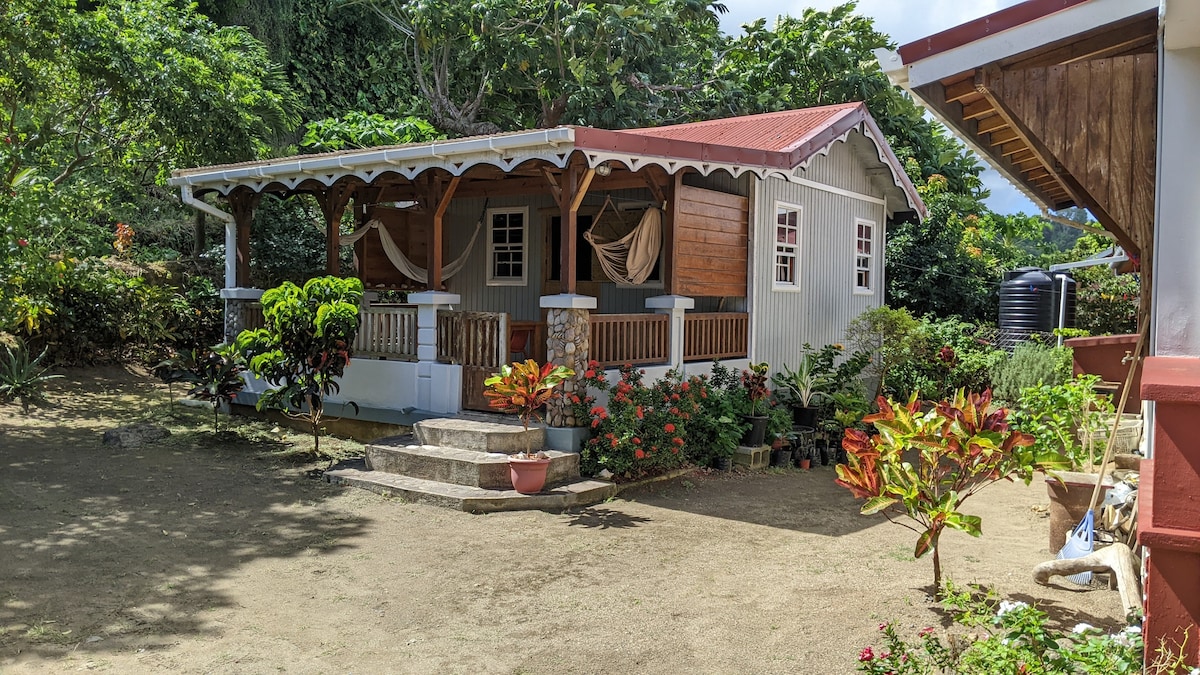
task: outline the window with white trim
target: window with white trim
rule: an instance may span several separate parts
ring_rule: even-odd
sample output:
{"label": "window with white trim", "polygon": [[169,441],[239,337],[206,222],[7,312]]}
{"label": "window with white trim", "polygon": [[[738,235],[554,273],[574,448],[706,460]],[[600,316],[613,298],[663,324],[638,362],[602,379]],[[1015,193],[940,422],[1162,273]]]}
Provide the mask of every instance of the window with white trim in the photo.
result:
{"label": "window with white trim", "polygon": [[801,207],[777,202],[776,211],[776,220],[774,282],[775,287],[799,287],[799,263]]}
{"label": "window with white trim", "polygon": [[874,237],[876,222],[862,219],[855,219],[855,246],[855,293],[868,293],[873,292],[875,280],[876,255]]}
{"label": "window with white trim", "polygon": [[494,286],[511,285],[526,285],[528,264],[526,243],[528,239],[527,234],[528,212],[527,207],[506,209],[489,209],[487,213],[488,233],[488,272],[487,283]]}

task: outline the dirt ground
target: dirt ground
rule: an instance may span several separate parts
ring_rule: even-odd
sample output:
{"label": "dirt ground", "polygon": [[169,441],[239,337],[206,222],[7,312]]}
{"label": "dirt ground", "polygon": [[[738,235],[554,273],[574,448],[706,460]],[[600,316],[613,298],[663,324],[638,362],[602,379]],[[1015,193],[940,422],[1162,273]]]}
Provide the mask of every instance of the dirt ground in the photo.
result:
{"label": "dirt ground", "polygon": [[[860,516],[849,493],[833,484],[833,469],[690,477],[630,490],[608,503],[570,513],[527,512],[473,515],[389,499],[356,489],[332,487],[305,474],[304,437],[274,433],[263,423],[236,419],[237,432],[214,437],[204,411],[167,413],[165,391],[146,377],[116,369],[70,371],[55,383],[51,406],[24,416],[13,406],[0,408],[0,667],[6,673],[78,671],[248,673],[850,673],[860,647],[876,643],[878,622],[896,620],[909,636],[923,626],[951,626],[950,618],[928,601],[931,561],[910,559],[915,534],[877,518]],[[1045,486],[1038,480],[1032,486],[997,484],[968,504],[985,522],[982,539],[949,531],[942,540],[944,570],[956,583],[986,583],[1007,597],[1041,604],[1059,623],[1116,627],[1121,613],[1116,591],[1036,586],[1029,577],[1032,566],[1048,558]],[[102,430],[150,417],[171,427],[174,436],[153,446],[123,450],[100,444]],[[353,452],[356,444],[340,441],[334,449]]]}

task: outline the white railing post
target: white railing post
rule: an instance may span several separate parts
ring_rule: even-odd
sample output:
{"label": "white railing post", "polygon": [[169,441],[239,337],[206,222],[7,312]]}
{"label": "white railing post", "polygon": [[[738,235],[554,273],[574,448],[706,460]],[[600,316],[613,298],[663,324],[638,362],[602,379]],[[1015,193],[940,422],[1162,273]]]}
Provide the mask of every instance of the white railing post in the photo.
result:
{"label": "white railing post", "polygon": [[[423,410],[435,410],[435,401],[443,399],[445,392],[435,391],[434,374],[438,354],[437,339],[437,321],[438,309],[460,303],[461,297],[457,294],[435,291],[410,293],[407,300],[417,306],[417,387],[417,408]],[[439,382],[438,387],[453,383]]]}
{"label": "white railing post", "polygon": [[694,298],[675,295],[664,295],[647,298],[645,302],[647,309],[651,309],[660,314],[666,314],[670,316],[669,331],[669,365],[675,369],[683,369],[685,345],[684,339],[685,323],[685,311],[694,308],[695,304]]}

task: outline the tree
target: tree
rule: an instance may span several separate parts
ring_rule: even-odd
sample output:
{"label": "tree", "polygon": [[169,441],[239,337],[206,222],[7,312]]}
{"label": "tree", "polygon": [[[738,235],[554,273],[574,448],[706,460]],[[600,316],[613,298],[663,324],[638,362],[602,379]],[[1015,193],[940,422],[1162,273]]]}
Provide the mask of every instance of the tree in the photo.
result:
{"label": "tree", "polygon": [[[856,429],[847,429],[842,445],[848,454],[848,463],[837,466],[837,483],[850,490],[856,498],[867,499],[860,511],[865,515],[884,513],[891,521],[893,514],[903,515],[916,523],[915,527],[903,522],[897,522],[919,534],[913,556],[919,558],[932,552],[935,597],[941,595],[940,534],[947,528],[956,529],[977,537],[983,532],[981,518],[961,512],[963,502],[995,481],[1020,478],[1028,485],[1036,471],[1067,470],[1070,460],[1056,453],[1035,450],[1033,436],[1009,429],[1006,409],[992,410],[990,390],[980,394],[958,392],[952,400],[939,402],[933,410],[924,413],[915,395],[905,405],[881,398],[877,400],[879,412],[863,419],[878,431],[873,437]],[[915,461],[907,451],[916,451]]]}
{"label": "tree", "polygon": [[[440,128],[455,135],[471,135],[532,126],[551,127],[566,121],[608,126],[633,126],[654,118],[661,108],[662,95],[702,89],[712,72],[693,58],[719,38],[717,13],[726,11],[723,4],[709,0],[684,0],[581,2],[566,0],[452,0],[438,3],[415,0],[348,0],[351,5],[366,4],[401,34],[408,56],[409,75],[430,108],[430,119]],[[699,70],[700,82],[692,81]]]}
{"label": "tree", "polygon": [[261,299],[265,328],[243,331],[234,343],[251,373],[274,386],[259,398],[257,409],[275,408],[287,415],[307,422],[314,439],[314,452],[319,452],[319,434],[323,411],[324,398],[341,390],[338,381],[351,359],[353,342],[358,330],[358,315],[363,293],[362,282],[356,278],[321,277],[309,280],[302,289],[289,281],[264,293]]}

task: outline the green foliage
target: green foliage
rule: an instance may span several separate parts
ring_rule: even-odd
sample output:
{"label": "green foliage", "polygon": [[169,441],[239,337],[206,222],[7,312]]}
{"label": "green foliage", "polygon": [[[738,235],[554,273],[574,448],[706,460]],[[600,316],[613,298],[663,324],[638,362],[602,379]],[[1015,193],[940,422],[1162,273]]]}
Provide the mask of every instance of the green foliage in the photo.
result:
{"label": "green foliage", "polygon": [[934,400],[952,397],[958,389],[982,391],[992,386],[991,371],[1008,356],[981,338],[979,326],[954,318],[942,319],[926,316],[919,321],[914,339],[910,342],[908,351],[899,358],[889,373],[886,390],[891,396],[904,397],[918,391],[923,398]]}
{"label": "green foliage", "polygon": [[876,355],[866,371],[877,381],[875,395],[885,390],[890,373],[897,365],[919,353],[923,341],[919,323],[905,308],[895,309],[884,306],[866,311],[847,324],[846,340],[855,350]]}
{"label": "green foliage", "polygon": [[[920,402],[913,396],[905,406],[881,397],[878,401],[879,412],[863,419],[878,431],[874,436],[848,428],[841,444],[848,454],[848,463],[837,465],[837,483],[850,490],[855,497],[867,500],[860,510],[864,515],[895,511],[914,521],[919,534],[913,556],[918,558],[933,552],[935,596],[941,593],[941,573],[938,552],[940,534],[948,527],[978,537],[982,531],[981,518],[962,512],[963,502],[997,480],[1019,478],[1028,484],[1035,472],[1067,468],[1069,459],[1036,447],[1033,436],[1009,428],[1006,409],[991,410],[991,392],[980,394],[959,391],[952,400],[940,401],[930,412],[921,412]],[[915,465],[908,455],[910,450],[916,452]]]}
{"label": "green foliage", "polygon": [[999,360],[992,366],[991,373],[993,393],[997,399],[1013,402],[1018,400],[1022,391],[1028,388],[1044,385],[1053,386],[1060,385],[1072,377],[1072,350],[1065,347],[1061,348],[1034,341],[1028,341],[1017,346],[1009,358]]}
{"label": "green foliage", "polygon": [[725,368],[721,386],[705,377],[682,379],[674,372],[650,385],[643,384],[641,370],[627,366],[620,370],[620,381],[612,385],[596,362],[592,362],[582,381],[592,391],[607,394],[608,406],[599,406],[591,394],[573,395],[571,401],[576,417],[590,420],[591,437],[585,442],[581,455],[581,466],[585,472],[594,473],[607,469],[623,480],[664,472],[688,463],[707,465],[715,458],[732,456],[746,427],[738,417],[731,391],[743,391],[735,375]]}
{"label": "green foliage", "polygon": [[1081,375],[1075,378],[1056,384],[1040,384],[1022,389],[1013,414],[1013,427],[1033,436],[1036,450],[1062,454],[1070,459],[1074,467],[1090,468],[1104,451],[1080,441],[1108,431],[1101,432],[1114,409],[1111,399],[1094,391],[1101,378],[1093,375]]}
{"label": "green foliage", "polygon": [[958,675],[989,675],[993,673],[1040,673],[1046,675],[1133,675],[1142,672],[1144,645],[1140,626],[1132,626],[1111,634],[1084,623],[1077,624],[1070,633],[1052,628],[1047,613],[1022,601],[973,600],[968,592],[956,592],[948,582],[948,596],[942,603],[954,613],[954,622],[973,629],[971,635],[944,643],[934,626],[917,631],[917,642],[904,641],[893,623],[880,624],[884,645],[878,653],[869,646],[859,652],[858,672],[874,675],[923,675],[933,673],[952,673]]}
{"label": "green foliage", "polygon": [[44,349],[37,357],[30,359],[30,353],[26,344],[19,339],[13,344],[0,345],[4,350],[0,358],[0,404],[19,400],[26,415],[32,403],[45,403],[44,393],[45,383],[62,375],[46,374],[48,370],[40,365],[48,352]]}
{"label": "green foliage", "polygon": [[[564,366],[557,366],[548,362],[540,367],[532,358],[522,362],[502,365],[499,372],[486,379],[484,395],[488,400],[490,406],[519,416],[525,429],[528,430],[530,419],[538,417],[536,412],[560,394],[554,389],[567,379],[574,376],[574,371]],[[526,435],[526,457],[530,455],[529,439]]]}
{"label": "green foliage", "polygon": [[340,118],[329,118],[309,122],[300,145],[315,152],[337,151],[346,149],[396,145],[437,140],[446,138],[424,119],[411,116],[395,119],[378,114],[368,114],[357,111],[352,111]]}
{"label": "green foliage", "polygon": [[187,392],[188,397],[211,403],[214,415],[214,434],[219,430],[219,408],[222,403],[228,405],[245,386],[245,382],[241,374],[244,369],[241,364],[240,355],[234,345],[220,345],[203,351],[191,350],[180,352],[173,358],[160,363],[156,370],[162,380],[167,383],[182,382],[192,386]]}
{"label": "green foliage", "polygon": [[361,281],[355,278],[320,277],[309,280],[302,288],[288,282],[264,292],[261,299],[265,328],[243,331],[236,339],[236,347],[249,371],[273,386],[259,398],[258,409],[275,408],[308,423],[314,439],[314,451],[319,451],[319,433],[325,398],[341,390],[338,382],[351,358],[351,350],[358,328],[358,314],[363,292]]}
{"label": "green foliage", "polygon": [[830,369],[818,368],[816,359],[812,353],[804,353],[796,370],[784,365],[783,370],[772,376],[772,382],[775,386],[777,395],[781,395],[782,402],[802,407],[817,407],[827,400],[833,388],[833,383],[827,375]]}

